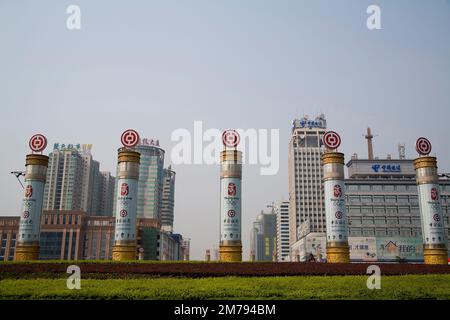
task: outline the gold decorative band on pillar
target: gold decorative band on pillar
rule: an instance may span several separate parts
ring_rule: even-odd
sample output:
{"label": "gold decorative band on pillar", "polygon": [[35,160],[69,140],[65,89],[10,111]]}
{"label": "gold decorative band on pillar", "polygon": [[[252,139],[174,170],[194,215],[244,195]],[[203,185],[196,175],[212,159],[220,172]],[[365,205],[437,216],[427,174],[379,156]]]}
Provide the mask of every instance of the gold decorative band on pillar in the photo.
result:
{"label": "gold decorative band on pillar", "polygon": [[425,244],[423,247],[423,257],[425,264],[448,264],[448,255],[447,248],[443,245],[429,245]]}
{"label": "gold decorative band on pillar", "polygon": [[26,157],[26,165],[25,180],[30,180],[39,181],[45,183],[47,170],[49,161],[49,157],[44,155],[36,154],[28,154]]}
{"label": "gold decorative band on pillar", "polygon": [[225,151],[221,151],[221,162],[229,161],[232,162],[241,164],[242,162],[242,152],[241,152],[237,150],[223,150]]}
{"label": "gold decorative band on pillar", "polygon": [[117,261],[125,261],[136,260],[137,250],[137,248],[135,244],[115,244],[114,246],[113,244],[112,256],[112,260]]}
{"label": "gold decorative band on pillar", "polygon": [[327,262],[330,263],[349,263],[350,261],[350,256],[349,247],[348,245],[344,243],[340,244],[336,243],[327,243]]}
{"label": "gold decorative band on pillar", "polygon": [[414,160],[415,169],[424,168],[428,167],[435,168],[437,167],[437,159],[436,157],[428,156],[423,156]]}
{"label": "gold decorative band on pillar", "polygon": [[33,165],[40,165],[46,167],[48,167],[49,157],[44,155],[36,154],[28,154],[26,157],[26,166]]}
{"label": "gold decorative band on pillar", "polygon": [[322,158],[323,164],[330,164],[335,163],[344,165],[344,154],[339,152],[326,152],[322,154]]}
{"label": "gold decorative band on pillar", "polygon": [[125,148],[123,148],[119,150],[118,159],[118,163],[125,162],[140,163],[140,153],[135,151],[130,150]]}
{"label": "gold decorative band on pillar", "polygon": [[425,244],[423,249],[424,255],[424,263],[427,264],[438,264],[447,265],[448,263],[448,253],[447,249],[445,245],[441,246],[437,245],[427,245]]}
{"label": "gold decorative band on pillar", "polygon": [[219,247],[220,259],[221,262],[241,262],[242,260],[242,245],[238,244],[232,244],[222,245],[222,243]]}
{"label": "gold decorative band on pillar", "polygon": [[414,160],[414,165],[416,172],[416,181],[418,185],[422,184],[433,183],[438,183],[437,166],[437,161],[436,157],[424,156],[425,157],[420,157]]}
{"label": "gold decorative band on pillar", "polygon": [[40,248],[38,243],[34,243],[32,244],[17,244],[15,252],[15,256],[14,260],[17,261],[26,261],[39,260],[39,250]]}

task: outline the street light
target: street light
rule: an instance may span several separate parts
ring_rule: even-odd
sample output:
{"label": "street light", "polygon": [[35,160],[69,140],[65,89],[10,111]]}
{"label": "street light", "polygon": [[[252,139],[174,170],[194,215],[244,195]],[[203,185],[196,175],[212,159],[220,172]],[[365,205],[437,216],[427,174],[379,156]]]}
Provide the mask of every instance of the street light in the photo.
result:
{"label": "street light", "polygon": [[20,178],[20,176],[25,176],[25,172],[21,171],[13,171],[9,173],[13,174],[16,177],[22,187],[23,189],[24,187],[24,186],[21,181]]}

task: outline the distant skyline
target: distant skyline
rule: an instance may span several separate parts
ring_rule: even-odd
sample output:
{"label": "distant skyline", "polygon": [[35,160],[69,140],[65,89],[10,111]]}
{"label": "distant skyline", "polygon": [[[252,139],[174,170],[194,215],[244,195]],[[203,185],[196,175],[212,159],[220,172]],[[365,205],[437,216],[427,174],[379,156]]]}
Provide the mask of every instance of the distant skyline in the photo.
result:
{"label": "distant skyline", "polygon": [[[388,153],[398,158],[397,143],[405,143],[407,158],[415,158],[414,142],[420,135],[431,139],[441,172],[450,172],[450,151],[448,139],[450,108],[450,3],[446,0],[424,1],[417,0],[379,1],[351,0],[344,1],[256,0],[232,1],[221,0],[161,1],[50,1],[0,0],[0,138],[3,155],[0,159],[0,200],[3,205],[1,215],[19,216],[22,190],[11,171],[23,170],[30,137],[37,132],[45,134],[49,140],[46,155],[52,150],[54,143],[93,144],[92,156],[101,163],[101,170],[115,174],[120,135],[124,129],[135,128],[142,137],[158,139],[167,156],[164,166],[169,166],[170,152],[175,143],[170,140],[172,131],[183,128],[193,131],[194,121],[203,121],[204,128],[280,129],[280,169],[277,175],[261,177],[259,165],[243,165],[243,259],[249,259],[251,222],[268,203],[288,198],[287,153],[292,120],[308,113],[312,118],[323,112],[326,116],[328,128],[340,132],[342,139],[341,150],[349,161],[353,153],[367,158],[366,127],[372,127],[375,157],[385,158]],[[172,165],[176,175],[174,231],[191,238],[191,259],[204,259],[205,249],[213,249],[219,242],[219,167],[215,165]],[[76,3],[81,9],[81,30],[70,31],[66,27],[66,7]],[[367,6],[377,4],[381,9],[381,30],[367,30]]]}

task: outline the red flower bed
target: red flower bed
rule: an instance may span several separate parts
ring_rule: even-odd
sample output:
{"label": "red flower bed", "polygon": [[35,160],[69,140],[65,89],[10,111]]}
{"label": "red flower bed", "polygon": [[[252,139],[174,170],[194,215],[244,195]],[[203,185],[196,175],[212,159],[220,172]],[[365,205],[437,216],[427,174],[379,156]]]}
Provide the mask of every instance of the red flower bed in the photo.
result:
{"label": "red flower bed", "polygon": [[398,264],[355,263],[349,264],[305,263],[222,263],[117,263],[107,262],[103,263],[79,262],[67,263],[26,263],[0,264],[0,274],[19,274],[60,273],[65,273],[68,265],[75,264],[81,268],[82,274],[108,274],[115,278],[127,275],[171,276],[182,277],[240,276],[282,276],[305,275],[366,275],[367,267],[374,264],[379,266],[383,275],[420,274],[450,274],[450,265]]}

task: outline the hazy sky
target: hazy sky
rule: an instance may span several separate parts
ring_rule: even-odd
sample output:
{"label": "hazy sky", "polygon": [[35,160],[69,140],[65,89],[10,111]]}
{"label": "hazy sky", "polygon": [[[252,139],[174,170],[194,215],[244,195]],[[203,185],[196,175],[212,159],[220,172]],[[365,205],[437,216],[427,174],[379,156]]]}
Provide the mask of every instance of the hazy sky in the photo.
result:
{"label": "hazy sky", "polygon": [[[159,139],[168,156],[174,143],[170,141],[170,134],[179,127],[192,131],[194,120],[202,120],[205,128],[280,128],[280,170],[277,176],[261,176],[257,165],[243,166],[243,210],[244,258],[248,259],[249,233],[251,222],[268,203],[288,197],[287,150],[292,118],[325,112],[329,127],[341,133],[343,144],[341,149],[348,160],[353,152],[366,157],[366,146],[362,134],[369,125],[378,136],[374,140],[375,155],[383,157],[390,153],[397,157],[397,143],[406,143],[408,157],[416,156],[413,147],[416,138],[423,135],[431,138],[441,171],[450,172],[449,124],[450,112],[450,2],[445,0],[347,1],[256,0],[124,1],[40,1],[0,0],[0,137],[2,153],[0,160],[0,187],[1,215],[19,215],[23,189],[9,171],[23,170],[28,140],[33,133],[42,132],[49,138],[49,153],[54,143],[93,143],[93,157],[101,162],[101,169],[115,172],[120,133],[126,128],[135,128],[145,137]],[[219,223],[219,167],[212,165],[180,165],[172,167],[176,172],[175,231],[191,238],[191,258],[203,260],[205,249],[218,245]],[[66,27],[66,9],[71,3],[81,7],[81,30],[69,31]],[[366,26],[367,7],[372,4],[380,5],[382,30],[369,31]]]}

